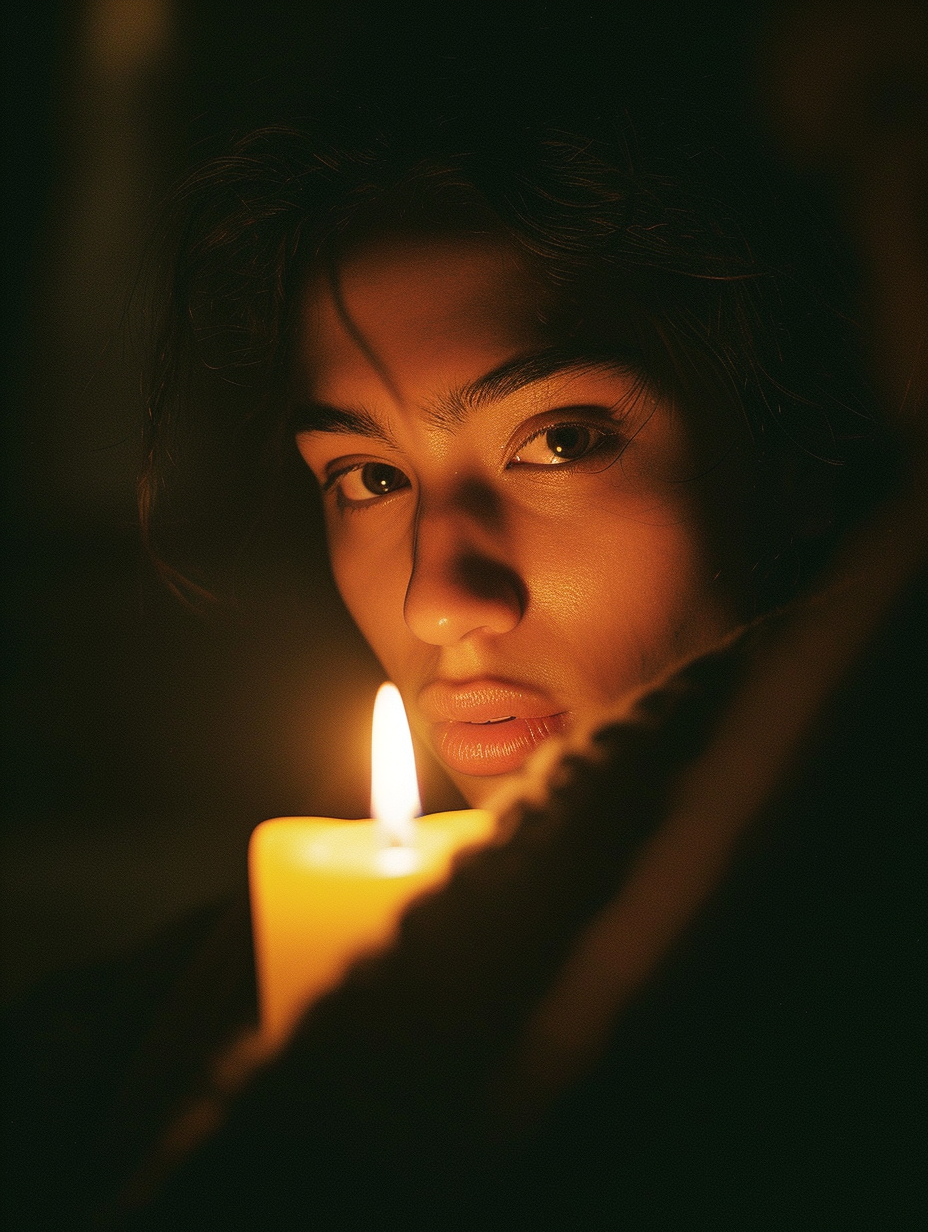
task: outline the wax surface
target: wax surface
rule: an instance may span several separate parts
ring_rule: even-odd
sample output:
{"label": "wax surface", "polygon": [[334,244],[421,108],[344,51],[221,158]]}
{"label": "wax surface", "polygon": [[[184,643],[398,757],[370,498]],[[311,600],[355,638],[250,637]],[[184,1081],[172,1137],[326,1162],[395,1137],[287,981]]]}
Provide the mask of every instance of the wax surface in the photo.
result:
{"label": "wax surface", "polygon": [[486,841],[494,831],[495,816],[480,809],[430,815],[417,821],[415,839],[409,848],[384,847],[382,832],[375,822],[290,817],[263,822],[253,833],[249,850],[249,871],[262,1030],[268,1042],[275,1045],[285,1038],[302,1011],[314,1000],[337,983],[355,958],[389,944],[405,906],[417,895],[445,881],[453,857],[460,849]]}

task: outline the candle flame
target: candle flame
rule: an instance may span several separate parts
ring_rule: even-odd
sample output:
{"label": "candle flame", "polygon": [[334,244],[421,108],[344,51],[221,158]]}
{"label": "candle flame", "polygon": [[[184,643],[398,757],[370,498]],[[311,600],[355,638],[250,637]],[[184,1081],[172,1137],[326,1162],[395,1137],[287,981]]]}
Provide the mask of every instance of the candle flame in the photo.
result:
{"label": "candle flame", "polygon": [[410,846],[414,837],[413,819],[421,810],[412,741],[404,706],[396,686],[386,682],[378,691],[374,707],[372,741],[372,815],[379,823],[387,846]]}

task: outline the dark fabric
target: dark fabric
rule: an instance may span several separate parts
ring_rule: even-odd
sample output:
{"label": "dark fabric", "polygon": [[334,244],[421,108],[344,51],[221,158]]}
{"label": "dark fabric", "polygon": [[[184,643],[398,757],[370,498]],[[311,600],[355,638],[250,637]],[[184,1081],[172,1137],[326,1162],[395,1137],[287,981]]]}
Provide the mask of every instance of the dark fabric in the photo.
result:
{"label": "dark fabric", "polygon": [[924,586],[835,700],[820,738],[758,828],[754,843],[672,965],[622,1023],[597,1071],[559,1103],[514,1170],[528,1182],[521,1209],[547,1215],[511,1222],[516,1227],[898,1230],[925,1227],[926,1197],[926,840],[928,829],[928,676],[925,651],[928,613]]}
{"label": "dark fabric", "polygon": [[689,667],[628,720],[605,728],[586,755],[561,764],[551,803],[527,812],[507,845],[478,853],[460,868],[448,889],[409,912],[396,948],[359,968],[308,1015],[288,1050],[233,1103],[226,1124],[124,1226],[140,1229],[532,1229],[905,1229],[923,1226],[921,1089],[924,1049],[924,834],[928,815],[925,641],[928,611],[923,584],[907,600],[833,703],[805,755],[744,844],[732,875],[620,1023],[602,1061],[521,1141],[495,1133],[488,1093],[493,1076],[516,1048],[522,1026],[582,926],[620,883],[641,842],[659,824],[664,796],[680,767],[699,753],[756,637],[775,636],[775,621]]}
{"label": "dark fabric", "polygon": [[[225,1123],[147,1196],[115,1202],[127,1176],[146,1176],[161,1129],[189,1095],[207,1088],[209,1062],[254,1010],[246,916],[212,915],[144,957],[33,1002],[18,1034],[31,1040],[29,1116],[18,1145],[26,1215],[42,1210],[53,1177],[78,1212],[97,1205],[111,1227],[141,1232],[368,1230],[713,1229],[910,1229],[924,1224],[924,845],[928,814],[927,587],[915,586],[835,699],[804,755],[743,844],[731,876],[621,1019],[600,1062],[522,1138],[501,1133],[493,1117],[492,1082],[517,1049],[523,1027],[581,929],[620,886],[640,847],[661,823],[665,799],[680,770],[700,754],[757,643],[776,635],[776,618],[687,668],[556,769],[549,803],[524,809],[510,840],[465,859],[447,888],[409,911],[394,949],[359,966],[306,1016],[288,1049],[227,1105]],[[58,1223],[24,1218],[10,1226],[80,1228],[60,1204]]]}

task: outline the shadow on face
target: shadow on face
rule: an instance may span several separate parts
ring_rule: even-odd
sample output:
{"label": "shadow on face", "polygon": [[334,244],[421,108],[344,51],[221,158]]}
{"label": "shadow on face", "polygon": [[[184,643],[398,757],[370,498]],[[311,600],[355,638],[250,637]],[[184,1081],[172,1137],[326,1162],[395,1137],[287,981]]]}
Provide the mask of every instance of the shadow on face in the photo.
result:
{"label": "shadow on face", "polygon": [[500,235],[389,236],[357,246],[336,268],[311,275],[305,297],[295,381],[298,447],[322,487],[333,570],[344,602],[390,677],[399,685],[415,725],[467,797],[477,802],[521,766],[536,744],[719,638],[751,612],[750,580],[760,492],[748,432],[729,406],[708,401],[688,412],[652,392],[617,344],[615,353],[551,334],[551,293],[527,259]]}

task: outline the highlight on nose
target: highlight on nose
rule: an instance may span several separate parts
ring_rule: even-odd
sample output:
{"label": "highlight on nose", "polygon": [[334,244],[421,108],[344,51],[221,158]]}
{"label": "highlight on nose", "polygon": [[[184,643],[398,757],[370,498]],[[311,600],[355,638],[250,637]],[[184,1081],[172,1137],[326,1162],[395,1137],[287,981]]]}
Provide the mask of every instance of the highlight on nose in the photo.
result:
{"label": "highlight on nose", "polygon": [[525,589],[518,575],[506,565],[470,551],[441,562],[416,561],[407,591],[404,611],[407,625],[419,640],[436,645],[450,645],[478,630],[485,630],[496,635],[506,633],[517,626],[525,609],[526,597]]}

